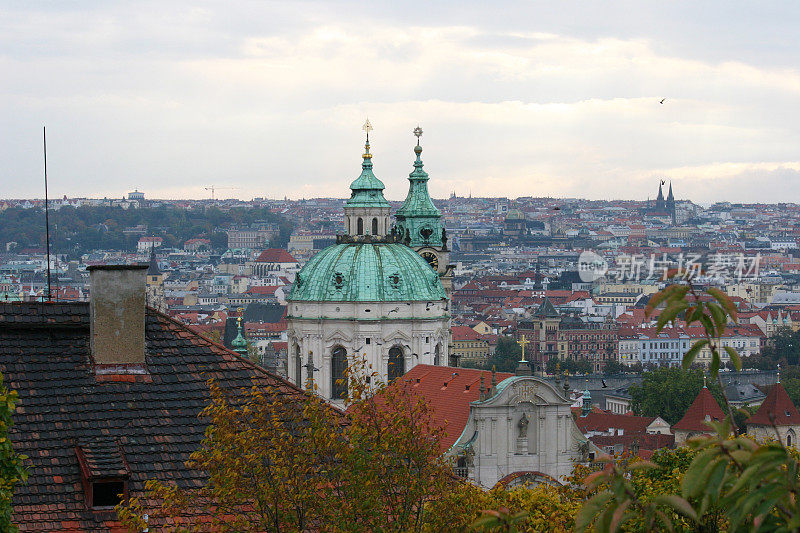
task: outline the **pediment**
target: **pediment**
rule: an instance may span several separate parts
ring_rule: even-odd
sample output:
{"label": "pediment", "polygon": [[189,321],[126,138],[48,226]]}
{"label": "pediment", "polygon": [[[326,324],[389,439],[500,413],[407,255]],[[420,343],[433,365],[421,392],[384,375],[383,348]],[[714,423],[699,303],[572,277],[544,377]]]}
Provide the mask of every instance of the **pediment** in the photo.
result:
{"label": "pediment", "polygon": [[384,340],[386,344],[401,340],[409,343],[413,339],[407,334],[401,330],[395,330],[395,331],[387,335]]}
{"label": "pediment", "polygon": [[344,331],[340,329],[336,329],[325,336],[325,342],[328,343],[334,342],[336,341],[350,343],[354,338],[352,334]]}
{"label": "pediment", "polygon": [[515,405],[523,403],[529,403],[535,405],[569,405],[569,403],[552,384],[542,379],[531,376],[514,376],[516,377],[510,378],[511,382],[504,386],[500,392],[486,402],[487,405]]}

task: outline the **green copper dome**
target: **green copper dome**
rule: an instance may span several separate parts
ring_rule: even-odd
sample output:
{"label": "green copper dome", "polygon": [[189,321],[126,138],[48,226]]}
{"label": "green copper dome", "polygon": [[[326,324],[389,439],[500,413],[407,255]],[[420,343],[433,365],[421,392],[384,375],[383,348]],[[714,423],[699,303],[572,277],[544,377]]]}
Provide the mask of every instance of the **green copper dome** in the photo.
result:
{"label": "green copper dome", "polygon": [[297,275],[288,301],[434,301],[446,298],[440,279],[423,258],[405,245],[394,243],[352,243],[334,245],[324,249],[312,258]]}
{"label": "green copper dome", "polygon": [[384,185],[374,174],[372,170],[373,165],[371,160],[372,156],[369,152],[369,142],[365,146],[365,152],[363,155],[362,172],[358,178],[352,182],[350,186],[351,192],[351,198],[346,201],[347,207],[390,207],[390,205],[383,195]]}

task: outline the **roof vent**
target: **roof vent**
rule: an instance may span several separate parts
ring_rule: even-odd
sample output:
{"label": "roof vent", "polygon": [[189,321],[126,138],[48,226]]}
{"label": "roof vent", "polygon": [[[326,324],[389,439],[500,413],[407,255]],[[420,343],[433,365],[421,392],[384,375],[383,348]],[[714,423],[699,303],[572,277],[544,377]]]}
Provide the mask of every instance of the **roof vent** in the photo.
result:
{"label": "roof vent", "polygon": [[112,509],[128,497],[128,481],[131,474],[121,448],[115,439],[105,437],[81,440],[76,447],[76,452],[81,472],[81,479],[85,494],[88,507],[94,509]]}

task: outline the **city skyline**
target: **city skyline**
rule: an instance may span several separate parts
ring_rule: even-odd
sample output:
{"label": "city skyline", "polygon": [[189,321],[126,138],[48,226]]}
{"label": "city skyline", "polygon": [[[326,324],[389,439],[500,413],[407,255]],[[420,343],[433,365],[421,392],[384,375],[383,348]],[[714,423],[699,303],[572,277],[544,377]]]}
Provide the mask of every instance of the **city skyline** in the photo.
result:
{"label": "city skyline", "polygon": [[504,3],[491,11],[477,2],[409,8],[382,2],[363,6],[348,2],[240,3],[229,8],[143,2],[121,6],[79,1],[67,7],[38,4],[0,7],[0,61],[7,76],[0,82],[6,141],[0,148],[4,198],[41,198],[41,126],[48,126],[48,159],[51,197],[117,197],[137,188],[152,198],[208,198],[207,186],[230,187],[222,196],[284,198],[343,197],[358,173],[363,142],[362,122],[368,115],[376,130],[371,135],[376,175],[387,185],[386,198],[402,200],[412,166],[415,125],[423,125],[423,155],[433,197],[457,195],[642,200],[654,197],[658,179],[672,180],[677,197],[699,203],[800,201],[792,195],[800,175],[800,160],[797,156],[800,80],[800,50],[794,30],[800,9],[787,2],[726,4],[724,11],[710,3],[657,5],[576,3],[560,9],[544,4]]}

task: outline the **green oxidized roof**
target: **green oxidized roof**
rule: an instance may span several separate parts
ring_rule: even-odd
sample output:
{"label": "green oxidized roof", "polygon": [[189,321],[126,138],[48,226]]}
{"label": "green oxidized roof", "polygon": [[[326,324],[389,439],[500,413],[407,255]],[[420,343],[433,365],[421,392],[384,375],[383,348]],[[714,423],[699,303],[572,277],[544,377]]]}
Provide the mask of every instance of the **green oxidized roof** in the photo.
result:
{"label": "green oxidized roof", "polygon": [[238,334],[231,342],[232,350],[240,354],[247,354],[247,342],[243,335],[241,320],[240,317],[238,325]]}
{"label": "green oxidized roof", "polygon": [[372,154],[369,153],[369,142],[365,146],[365,153],[363,154],[362,171],[359,177],[351,183],[350,187],[351,191],[351,198],[347,200],[346,205],[350,207],[390,207],[389,203],[383,196],[384,185],[374,174],[372,170]]}
{"label": "green oxidized roof", "polygon": [[423,169],[423,164],[420,157],[422,149],[420,146],[416,146],[414,150],[416,154],[416,160],[414,163],[414,169],[409,176],[410,185],[407,197],[403,204],[398,210],[396,214],[399,216],[412,217],[410,216],[423,217],[441,217],[440,211],[436,208],[431,199],[427,188],[428,174]]}
{"label": "green oxidized roof", "polygon": [[310,260],[298,274],[289,297],[288,301],[434,301],[446,298],[440,279],[423,258],[405,245],[393,243],[352,243],[333,245],[321,251]]}
{"label": "green oxidized roof", "polygon": [[427,186],[428,175],[423,169],[423,164],[420,157],[422,149],[418,144],[414,149],[416,156],[414,164],[414,169],[409,176],[409,191],[406,199],[395,215],[398,222],[398,227],[402,236],[407,233],[410,239],[407,244],[411,246],[442,246],[441,214],[431,200]]}

